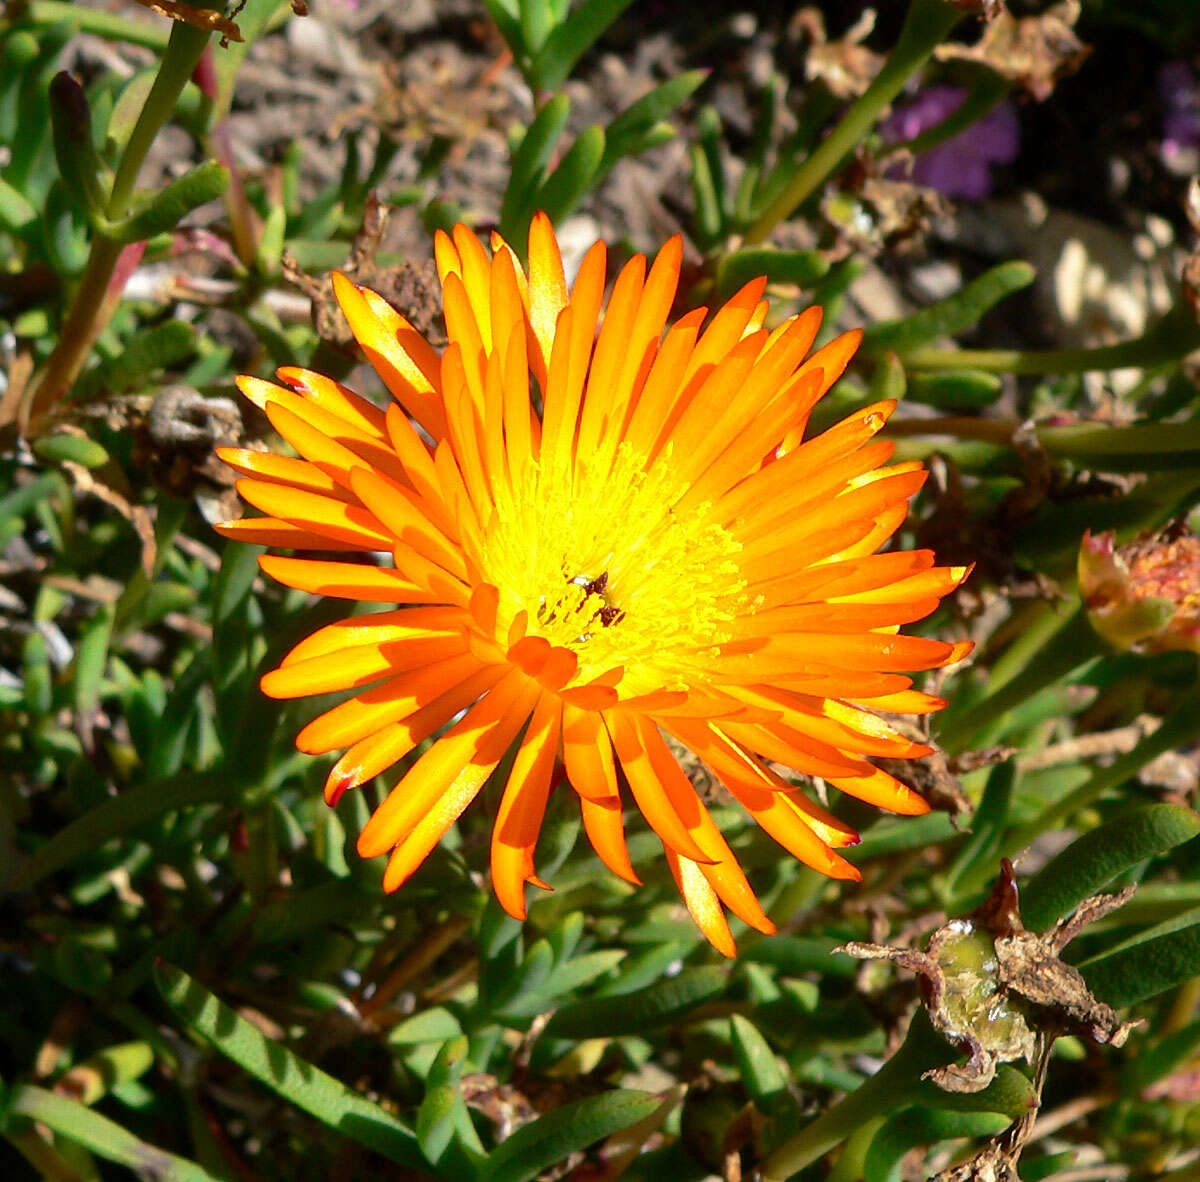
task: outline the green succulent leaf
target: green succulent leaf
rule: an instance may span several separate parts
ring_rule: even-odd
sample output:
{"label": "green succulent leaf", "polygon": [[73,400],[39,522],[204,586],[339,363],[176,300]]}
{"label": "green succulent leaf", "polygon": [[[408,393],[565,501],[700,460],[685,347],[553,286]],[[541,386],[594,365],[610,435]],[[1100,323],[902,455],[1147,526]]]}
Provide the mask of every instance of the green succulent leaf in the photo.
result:
{"label": "green succulent leaf", "polygon": [[614,997],[587,999],[565,1005],[555,1012],[545,1029],[545,1037],[575,1039],[633,1034],[686,1020],[701,1006],[721,996],[727,987],[728,977],[724,971],[714,966],[683,970],[679,975],[637,991]]}
{"label": "green succulent leaf", "polygon": [[[646,148],[648,136],[660,137],[664,126],[663,121],[679,107],[708,77],[708,70],[698,69],[680,73],[661,84],[620,112],[605,129],[605,148],[598,174],[604,175],[618,160],[635,155]],[[668,139],[675,133],[667,125]]]}
{"label": "green succulent leaf", "polygon": [[109,1118],[93,1111],[84,1104],[33,1085],[19,1084],[7,1099],[6,1112],[8,1118],[22,1117],[42,1124],[104,1159],[127,1167],[142,1177],[150,1177],[167,1182],[218,1182],[217,1178],[198,1165],[145,1142]]}
{"label": "green succulent leaf", "polygon": [[899,1182],[902,1158],[914,1147],[950,1140],[992,1136],[1001,1132],[1011,1123],[1007,1117],[989,1112],[969,1112],[940,1110],[908,1109],[891,1117],[876,1134],[863,1161],[863,1176],[875,1182]]}
{"label": "green succulent leaf", "polygon": [[1004,298],[1028,286],[1035,277],[1035,270],[1025,261],[1011,261],[997,266],[967,284],[958,292],[905,318],[876,323],[865,330],[861,351],[864,357],[877,357],[890,349],[903,359],[905,354],[941,338],[957,335],[973,327],[985,313]]}
{"label": "green succulent leaf", "polygon": [[531,81],[536,89],[552,91],[562,86],[579,60],[630,5],[633,0],[585,0],[561,20],[546,38],[540,50],[526,46],[534,56],[529,73]]}
{"label": "green succulent leaf", "polygon": [[619,1090],[568,1103],[520,1128],[489,1155],[482,1171],[483,1182],[529,1182],[545,1169],[564,1160],[570,1155],[650,1116],[659,1107],[659,1098],[643,1091]]}
{"label": "green succulent leaf", "polygon": [[957,1112],[983,1112],[1001,1114],[1014,1121],[1037,1109],[1038,1099],[1031,1080],[1021,1071],[1007,1064],[1000,1064],[992,1081],[978,1093],[945,1091],[929,1080],[919,1080],[913,1097],[922,1105],[934,1109]]}
{"label": "green succulent leaf", "polygon": [[109,454],[105,448],[93,440],[84,436],[59,432],[39,437],[32,442],[33,452],[42,460],[49,463],[75,463],[87,468],[98,468],[109,462]]}
{"label": "green succulent leaf", "polygon": [[39,221],[37,209],[16,188],[0,177],[0,228],[13,234],[23,236],[36,227]]}
{"label": "green succulent leaf", "polygon": [[112,237],[125,245],[145,240],[175,228],[184,217],[200,206],[220,198],[228,187],[230,176],[227,167],[214,161],[209,161],[195,167],[154,195],[137,212],[111,228]]}
{"label": "green succulent leaf", "polygon": [[242,789],[240,784],[226,772],[207,774],[186,774],[163,780],[147,780],[85,813],[64,827],[18,866],[12,885],[24,889],[89,853],[109,839],[127,833],[152,820],[185,807],[227,800]]}
{"label": "green succulent leaf", "polygon": [[128,340],[120,353],[90,370],[75,384],[74,401],[85,402],[98,398],[126,392],[161,370],[172,366],[190,356],[195,351],[195,328],[182,320],[173,319],[141,331]]}
{"label": "green succulent leaf", "polygon": [[829,259],[819,250],[779,250],[767,247],[753,247],[732,252],[721,259],[717,276],[717,291],[724,298],[754,279],[764,275],[769,283],[794,285],[801,288],[808,288],[828,274],[830,267]]}
{"label": "green succulent leaf", "polygon": [[565,218],[593,185],[598,176],[605,148],[605,131],[598,125],[594,125],[582,131],[542,186],[537,199],[538,205],[556,224]]}
{"label": "green succulent leaf", "polygon": [[185,1024],[274,1092],[349,1138],[367,1146],[400,1165],[415,1169],[423,1164],[414,1134],[391,1115],[259,1031],[192,978],[172,965],[161,963],[155,967],[155,981],[161,995]]}
{"label": "green succulent leaf", "polygon": [[1003,381],[997,374],[976,370],[948,370],[933,374],[917,374],[909,381],[907,395],[910,399],[947,411],[961,411],[990,406],[998,400],[1003,390]]}
{"label": "green succulent leaf", "polygon": [[524,255],[528,227],[546,168],[565,127],[570,108],[570,101],[566,95],[556,95],[544,105],[521,138],[513,153],[509,181],[501,204],[500,217],[501,234],[513,249]]}
{"label": "green succulent leaf", "polygon": [[1174,804],[1152,804],[1125,812],[1077,839],[1050,861],[1023,887],[1021,908],[1024,924],[1034,930],[1046,929],[1057,920],[1071,913],[1082,900],[1102,889],[1125,871],[1148,859],[1162,854],[1200,835],[1200,815],[1190,809]]}
{"label": "green succulent leaf", "polygon": [[779,1097],[787,1092],[787,1079],[777,1057],[757,1027],[748,1018],[734,1014],[731,1019],[731,1037],[742,1080],[750,1096],[763,1111]]}
{"label": "green succulent leaf", "polygon": [[1143,933],[1117,950],[1085,962],[1080,968],[1089,987],[1099,999],[1116,1008],[1132,1005],[1156,996],[1200,975],[1200,922],[1158,934]]}

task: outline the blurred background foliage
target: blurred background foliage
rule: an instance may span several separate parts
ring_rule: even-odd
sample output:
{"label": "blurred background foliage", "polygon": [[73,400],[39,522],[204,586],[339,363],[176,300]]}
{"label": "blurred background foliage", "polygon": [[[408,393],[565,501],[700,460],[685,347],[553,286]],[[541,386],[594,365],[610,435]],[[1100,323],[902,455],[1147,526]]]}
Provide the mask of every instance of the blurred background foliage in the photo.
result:
{"label": "blurred background foliage", "polygon": [[[448,0],[399,6],[366,0],[214,6],[9,0],[0,19],[0,865],[0,1172],[6,1177],[594,1179],[1017,1177],[1035,1179],[1195,1178],[1200,1167],[1200,940],[1196,504],[1200,486],[1199,196],[1186,183],[1200,167],[1200,17],[1192,0],[972,3],[670,5],[624,0]],[[935,473],[901,540],[977,566],[968,587],[926,629],[979,642],[973,662],[936,686],[952,703],[933,725],[943,752],[905,770],[936,807],[922,819],[883,818],[845,797],[831,807],[864,831],[861,886],[831,883],[785,858],[707,783],[718,819],[782,934],[739,933],[740,957],[720,964],[683,912],[651,834],[635,825],[629,851],[646,887],[634,894],[588,854],[566,801],[554,801],[537,857],[554,886],[518,925],[491,900],[484,870],[492,799],[480,803],[397,897],[352,850],[377,785],[327,809],[318,790],[328,761],[296,754],[291,736],[321,706],[272,703],[257,692],[258,672],[338,610],[262,581],[253,547],[223,544],[207,526],[235,512],[213,445],[267,438],[266,419],[231,398],[233,375],[307,364],[377,393],[331,303],[324,273],[340,266],[438,334],[429,234],[461,218],[522,248],[535,210],[547,210],[574,259],[597,236],[625,256],[682,229],[689,245],[680,311],[714,301],[765,273],[776,316],[820,302],[827,333],[863,323],[860,356],[815,417],[819,428],[882,396],[906,400],[889,428],[901,459],[924,459]],[[919,1077],[954,1064],[977,1072],[969,1092]]]}

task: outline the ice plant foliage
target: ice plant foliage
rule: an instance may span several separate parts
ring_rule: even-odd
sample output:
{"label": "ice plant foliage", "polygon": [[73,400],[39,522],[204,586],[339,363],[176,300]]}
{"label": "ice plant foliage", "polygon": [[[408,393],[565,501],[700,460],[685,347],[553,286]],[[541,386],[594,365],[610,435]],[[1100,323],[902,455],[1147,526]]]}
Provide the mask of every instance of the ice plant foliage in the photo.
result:
{"label": "ice plant foliage", "polygon": [[615,874],[637,883],[624,840],[622,805],[627,792],[658,836],[686,905],[707,937],[726,955],[734,951],[725,908],[764,933],[773,927],[674,752],[688,747],[766,831],[803,862],[834,878],[859,878],[839,852],[858,835],[779,773],[780,765],[898,814],[928,809],[918,794],[869,761],[927,754],[875,713],[927,713],[944,705],[905,675],[958,661],[969,647],[899,634],[900,626],[927,616],[967,572],[935,565],[930,551],[877,553],[901,524],[926,474],[916,462],[885,467],[892,446],[873,440],[895,406],[879,402],[806,441],[808,415],[851,358],[860,334],[844,333],[806,359],[822,318],[817,307],[766,330],[763,280],[750,283],[711,317],[701,308],[666,329],[680,271],[681,240],[668,241],[650,268],[637,256],[622,269],[605,307],[606,248],[590,249],[569,292],[551,223],[539,215],[530,231],[528,277],[507,244],[493,236],[490,254],[464,226],[435,243],[449,344],[440,355],[381,297],[337,275],[334,290],[355,336],[395,400],[385,411],[332,380],[299,368],[279,371],[281,385],[243,377],[241,387],[298,455],[222,449],[244,499],[264,514],[217,527],[230,538],[298,551],[345,551],[344,560],[264,555],[262,569],[283,584],[317,594],[392,606],[324,627],[297,645],[261,685],[274,698],[356,691],[302,729],[296,744],[313,755],[346,748],[327,778],[328,801],[382,773],[436,735],[371,816],[357,843],[363,857],[390,854],[383,886],[400,887],[503,763],[508,768],[490,845],[493,888],[509,914],[525,916],[525,883],[538,885],[533,852],[551,790],[566,780],[595,851]]}

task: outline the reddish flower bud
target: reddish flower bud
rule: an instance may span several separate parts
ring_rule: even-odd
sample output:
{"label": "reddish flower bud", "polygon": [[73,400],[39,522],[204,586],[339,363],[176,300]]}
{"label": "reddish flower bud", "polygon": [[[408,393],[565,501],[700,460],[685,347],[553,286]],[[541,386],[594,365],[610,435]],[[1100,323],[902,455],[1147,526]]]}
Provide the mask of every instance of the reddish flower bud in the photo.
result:
{"label": "reddish flower bud", "polygon": [[1177,650],[1200,651],[1200,538],[1180,526],[1156,534],[1143,536],[1124,546],[1117,547],[1112,532],[1096,536],[1085,533],[1079,553],[1078,569],[1081,593],[1095,631],[1116,648],[1150,653]]}

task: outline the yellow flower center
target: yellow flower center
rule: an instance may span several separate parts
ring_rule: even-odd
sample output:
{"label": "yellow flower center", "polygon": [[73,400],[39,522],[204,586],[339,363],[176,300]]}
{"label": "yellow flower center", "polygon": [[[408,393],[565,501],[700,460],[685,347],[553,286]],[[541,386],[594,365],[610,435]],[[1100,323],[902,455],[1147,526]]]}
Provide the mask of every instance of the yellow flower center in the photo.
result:
{"label": "yellow flower center", "polygon": [[524,610],[528,633],[575,652],[580,662],[573,684],[584,683],[617,666],[623,667],[622,696],[687,685],[689,668],[711,647],[730,639],[728,624],[743,606],[745,586],[736,557],[741,545],[722,527],[707,518],[706,507],[681,515],[671,508],[686,489],[670,472],[669,456],[647,472],[644,457],[622,443],[612,461],[590,466],[581,458],[570,473],[528,466],[514,496],[499,495],[485,529],[478,564],[483,577],[500,589],[498,637],[502,642],[513,619]]}

